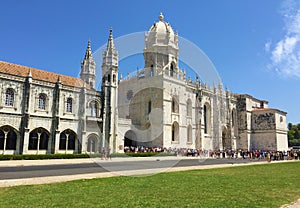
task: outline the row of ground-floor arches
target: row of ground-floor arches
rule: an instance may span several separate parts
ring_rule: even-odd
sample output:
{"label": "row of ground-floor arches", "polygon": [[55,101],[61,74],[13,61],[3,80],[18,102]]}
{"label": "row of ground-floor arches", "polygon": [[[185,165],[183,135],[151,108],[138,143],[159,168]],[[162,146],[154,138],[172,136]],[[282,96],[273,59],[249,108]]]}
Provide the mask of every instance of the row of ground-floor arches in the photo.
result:
{"label": "row of ground-floor arches", "polygon": [[[30,130],[28,144],[27,148],[30,151],[34,150],[39,151],[39,150],[44,151],[51,152],[51,145],[53,149],[54,143],[50,136],[51,135],[49,131],[41,127]],[[20,141],[21,135],[19,131],[14,128],[10,126],[2,126],[0,129],[0,151],[11,151],[20,149],[22,152],[23,147],[19,148],[19,144],[24,143]],[[59,137],[59,141],[58,150],[63,151],[80,152],[81,146],[77,135],[74,131],[70,129],[66,129],[60,133]],[[99,136],[95,134],[92,134],[88,136],[86,151],[89,152],[99,152],[100,146]],[[25,143],[21,145],[26,145]]]}
{"label": "row of ground-floor arches", "polygon": [[[28,150],[47,150],[49,145],[50,139],[50,132],[43,128],[37,128],[33,130],[32,130],[29,135],[29,139]],[[69,129],[67,129],[60,133],[59,148],[59,150],[75,150],[75,145],[77,138],[77,134],[73,131]]]}

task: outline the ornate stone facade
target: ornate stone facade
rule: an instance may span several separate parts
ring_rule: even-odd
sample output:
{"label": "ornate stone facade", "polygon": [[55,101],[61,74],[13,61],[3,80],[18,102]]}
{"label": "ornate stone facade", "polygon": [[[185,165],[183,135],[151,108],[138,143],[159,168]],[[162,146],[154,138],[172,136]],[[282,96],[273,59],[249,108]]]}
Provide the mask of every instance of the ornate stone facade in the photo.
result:
{"label": "ornate stone facade", "polygon": [[[209,87],[197,79],[193,81],[187,78],[185,71],[178,67],[178,34],[174,33],[170,24],[164,21],[162,13],[158,22],[153,23],[145,37],[144,60],[145,68],[130,74],[119,82],[118,106],[119,112],[119,140],[124,139],[124,146],[134,145],[157,146],[169,148],[200,148],[208,150],[225,149],[250,149],[257,148],[267,150],[287,150],[286,112],[268,108],[268,102],[254,98],[248,95],[235,94],[223,89],[222,83],[217,87]],[[274,118],[280,115],[281,123]]]}
{"label": "ornate stone facade", "polygon": [[101,91],[94,90],[96,77],[96,68],[89,41],[81,69],[80,78],[76,78],[0,61],[0,154],[39,154],[101,152],[103,147],[110,148],[112,152],[123,151],[124,146],[135,146],[139,145],[172,148],[199,148],[207,150],[228,149],[242,149],[287,150],[286,112],[268,108],[268,102],[254,98],[249,95],[235,94],[223,89],[222,82],[217,86],[210,87],[196,79],[192,80],[188,78],[185,71],[179,68],[178,61],[178,34],[174,33],[170,24],[165,22],[162,13],[158,22],[154,23],[145,37],[144,59],[145,67],[125,78],[118,78],[118,54],[115,48],[111,29],[106,49],[103,54],[102,67],[102,84]]}
{"label": "ornate stone facade", "polygon": [[4,62],[0,62],[0,113],[1,117],[0,124],[0,153],[5,154],[28,154],[83,153],[87,152],[92,153],[100,152],[103,147],[109,148],[113,148],[107,138],[103,138],[103,127],[106,128],[103,124],[105,120],[103,117],[106,108],[110,108],[110,106],[103,107],[105,103],[103,98],[108,95],[104,92],[98,91],[94,89],[95,79],[95,63],[93,59],[89,40],[84,60],[82,61],[80,79],[66,76],[32,68]]}

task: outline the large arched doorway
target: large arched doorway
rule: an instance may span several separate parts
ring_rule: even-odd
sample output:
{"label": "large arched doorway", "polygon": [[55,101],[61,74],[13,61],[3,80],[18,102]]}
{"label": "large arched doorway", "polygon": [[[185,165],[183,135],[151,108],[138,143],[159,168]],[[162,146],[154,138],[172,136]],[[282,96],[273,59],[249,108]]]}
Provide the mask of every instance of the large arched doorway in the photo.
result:
{"label": "large arched doorway", "polygon": [[231,149],[231,140],[228,136],[227,128],[225,127],[223,127],[222,134],[222,145],[223,149]]}
{"label": "large arched doorway", "polygon": [[88,138],[87,148],[87,152],[91,153],[95,153],[99,152],[99,145],[98,138],[97,136],[93,134],[94,135],[90,135]]}
{"label": "large arched doorway", "polygon": [[130,146],[136,147],[138,145],[137,142],[136,134],[131,130],[130,130],[126,132],[124,138],[124,147],[132,147]]}

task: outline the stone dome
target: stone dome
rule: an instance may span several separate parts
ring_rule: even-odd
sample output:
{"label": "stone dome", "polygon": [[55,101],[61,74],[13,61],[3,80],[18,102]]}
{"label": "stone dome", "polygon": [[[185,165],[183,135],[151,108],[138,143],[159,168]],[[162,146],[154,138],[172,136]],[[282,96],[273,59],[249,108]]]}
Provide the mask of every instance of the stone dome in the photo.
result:
{"label": "stone dome", "polygon": [[169,23],[164,21],[164,17],[162,13],[160,13],[159,17],[159,21],[154,23],[150,28],[148,34],[147,40],[146,41],[148,46],[155,44],[162,45],[177,44],[177,35],[174,34],[174,31]]}

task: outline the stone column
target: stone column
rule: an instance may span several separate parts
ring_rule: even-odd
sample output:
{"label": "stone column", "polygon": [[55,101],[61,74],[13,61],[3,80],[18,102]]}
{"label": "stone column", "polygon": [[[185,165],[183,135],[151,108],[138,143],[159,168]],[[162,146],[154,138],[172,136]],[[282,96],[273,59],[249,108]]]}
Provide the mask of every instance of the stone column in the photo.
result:
{"label": "stone column", "polygon": [[38,137],[37,150],[37,154],[39,154],[40,138],[41,134],[42,133],[38,133]]}
{"label": "stone column", "polygon": [[51,149],[52,151],[52,138],[51,140],[52,136],[50,132],[50,136],[48,138],[48,145],[46,154],[51,154],[52,153]]}
{"label": "stone column", "polygon": [[29,133],[30,129],[29,128],[25,128],[24,131],[24,137],[23,150],[23,154],[28,154],[28,150],[29,140]]}
{"label": "stone column", "polygon": [[86,153],[87,151],[87,144],[86,131],[83,131],[81,137],[82,135],[81,140],[81,141],[78,139],[78,142],[82,142],[81,143],[81,152],[80,149],[78,153],[82,152],[80,153]]}
{"label": "stone column", "polygon": [[5,154],[6,147],[6,143],[7,137],[8,132],[4,131],[4,143],[3,154]]}
{"label": "stone column", "polygon": [[55,143],[54,150],[54,154],[57,154],[59,149],[60,135],[60,131],[55,131]]}

